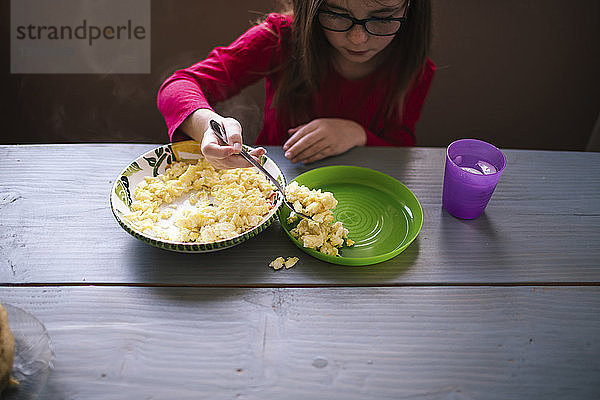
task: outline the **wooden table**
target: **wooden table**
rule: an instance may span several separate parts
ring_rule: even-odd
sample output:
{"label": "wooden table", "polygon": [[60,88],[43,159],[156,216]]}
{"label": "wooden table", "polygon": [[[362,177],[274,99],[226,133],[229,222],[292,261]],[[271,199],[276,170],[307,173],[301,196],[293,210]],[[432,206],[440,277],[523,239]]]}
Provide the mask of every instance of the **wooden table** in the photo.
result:
{"label": "wooden table", "polygon": [[[207,254],[180,254],[157,249],[133,238],[120,228],[111,213],[108,197],[114,179],[129,162],[156,144],[0,146],[0,300],[28,311],[45,324],[51,338],[56,359],[41,399],[600,399],[600,153],[506,150],[508,167],[483,217],[469,221],[455,219],[441,208],[444,148],[356,148],[341,156],[307,166],[289,164],[278,147],[267,150],[289,179],[310,169],[333,164],[356,165],[376,169],[402,181],[416,194],[424,209],[424,226],[417,240],[402,254],[384,263],[366,267],[341,267],[311,258],[293,245],[276,222],[261,235],[231,249]],[[298,256],[301,261],[291,270],[273,271],[267,264],[276,256]]]}

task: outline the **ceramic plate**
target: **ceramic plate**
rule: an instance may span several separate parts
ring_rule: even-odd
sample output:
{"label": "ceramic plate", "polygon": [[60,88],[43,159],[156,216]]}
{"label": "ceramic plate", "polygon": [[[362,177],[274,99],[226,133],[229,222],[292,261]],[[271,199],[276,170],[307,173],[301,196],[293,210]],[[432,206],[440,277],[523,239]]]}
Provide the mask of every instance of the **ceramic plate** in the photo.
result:
{"label": "ceramic plate", "polygon": [[354,246],[340,248],[340,257],[327,255],[305,247],[291,235],[290,230],[298,223],[288,224],[287,219],[290,213],[288,207],[282,207],[279,212],[280,221],[285,231],[293,242],[305,252],[321,260],[336,264],[357,266],[375,264],[392,258],[407,248],[420,232],[423,222],[423,213],[421,205],[415,195],[403,184],[390,176],[371,169],[351,166],[331,166],[312,170],[300,175],[293,180],[314,190],[315,189],[332,192],[338,201],[338,205],[334,211],[334,215],[349,231],[349,238],[356,242]]}
{"label": "ceramic plate", "polygon": [[[157,247],[180,252],[207,252],[225,249],[243,242],[257,235],[271,225],[282,202],[279,192],[276,193],[275,206],[263,219],[259,225],[233,238],[210,243],[179,242],[163,240],[144,234],[122,216],[130,212],[132,200],[132,195],[138,183],[142,181],[146,176],[155,176],[165,172],[166,166],[176,161],[197,159],[201,157],[200,143],[190,140],[161,146],[142,155],[127,166],[115,180],[110,195],[110,201],[113,214],[120,225],[126,231],[141,241]],[[284,175],[275,163],[266,156],[261,156],[261,163],[282,185],[286,185]]]}
{"label": "ceramic plate", "polygon": [[12,374],[14,378],[18,380],[20,384],[7,388],[0,398],[7,400],[12,399],[28,400],[37,398],[42,392],[51,369],[54,356],[49,335],[45,327],[37,318],[20,308],[7,304],[3,304],[7,312],[9,326],[15,339],[15,354]]}

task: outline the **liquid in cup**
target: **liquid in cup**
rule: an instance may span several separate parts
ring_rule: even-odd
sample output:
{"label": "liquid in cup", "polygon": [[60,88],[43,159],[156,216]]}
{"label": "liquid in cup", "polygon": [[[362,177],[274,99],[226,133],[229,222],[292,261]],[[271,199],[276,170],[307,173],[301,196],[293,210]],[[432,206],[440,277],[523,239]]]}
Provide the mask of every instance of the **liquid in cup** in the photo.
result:
{"label": "liquid in cup", "polygon": [[442,202],[444,208],[455,217],[466,219],[476,218],[482,214],[486,207],[506,165],[505,155],[493,145],[476,139],[461,139],[450,144],[447,149]]}
{"label": "liquid in cup", "polygon": [[460,167],[462,170],[479,175],[489,175],[498,172],[494,165],[484,160],[480,160],[479,157],[467,155],[459,155],[453,158],[453,162]]}

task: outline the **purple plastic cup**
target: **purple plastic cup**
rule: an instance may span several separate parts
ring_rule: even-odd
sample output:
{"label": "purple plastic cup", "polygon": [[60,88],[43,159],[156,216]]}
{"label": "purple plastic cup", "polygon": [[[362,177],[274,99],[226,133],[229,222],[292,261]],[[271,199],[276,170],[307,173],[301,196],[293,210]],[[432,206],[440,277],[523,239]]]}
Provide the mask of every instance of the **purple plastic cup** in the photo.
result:
{"label": "purple plastic cup", "polygon": [[443,188],[442,205],[453,216],[464,219],[473,219],[479,217],[485,209],[492,195],[506,165],[506,159],[504,155],[498,148],[484,141],[473,139],[460,139],[450,144],[447,148]]}

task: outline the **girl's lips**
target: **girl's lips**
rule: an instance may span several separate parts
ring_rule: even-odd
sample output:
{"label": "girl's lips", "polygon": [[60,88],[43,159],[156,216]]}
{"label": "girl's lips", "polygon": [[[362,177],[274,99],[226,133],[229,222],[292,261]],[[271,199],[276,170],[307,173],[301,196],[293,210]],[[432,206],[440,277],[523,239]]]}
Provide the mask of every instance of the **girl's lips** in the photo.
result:
{"label": "girl's lips", "polygon": [[368,53],[368,50],[362,51],[353,51],[349,49],[346,49],[346,50],[350,55],[357,56],[362,56]]}

